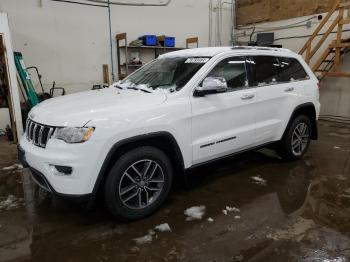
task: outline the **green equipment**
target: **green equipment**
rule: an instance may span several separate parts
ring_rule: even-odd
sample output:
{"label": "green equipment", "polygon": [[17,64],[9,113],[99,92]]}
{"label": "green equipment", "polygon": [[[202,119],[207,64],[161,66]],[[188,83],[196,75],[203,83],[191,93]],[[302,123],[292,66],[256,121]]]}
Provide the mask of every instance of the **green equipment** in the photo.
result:
{"label": "green equipment", "polygon": [[[19,77],[22,83],[20,90],[25,100],[21,105],[22,117],[23,124],[24,126],[30,109],[38,104],[42,101],[54,97],[54,93],[57,89],[62,93],[59,95],[65,95],[66,91],[63,87],[57,87],[54,81],[49,93],[45,92],[43,85],[41,80],[42,76],[39,72],[38,68],[35,66],[26,67],[24,63],[22,54],[19,52],[14,52],[14,58]],[[39,84],[41,88],[42,93],[37,93],[35,89],[32,81],[30,75],[29,70],[35,70],[35,72],[39,81]]]}
{"label": "green equipment", "polygon": [[15,64],[20,78],[22,82],[25,93],[28,99],[28,101],[31,107],[32,107],[36,105],[40,102],[32,82],[24,63],[22,54],[19,52],[15,52],[14,54]]}
{"label": "green equipment", "polygon": [[[42,76],[39,72],[38,68],[35,66],[26,67],[24,63],[23,57],[20,52],[14,52],[15,63],[18,73],[20,79],[24,90],[21,89],[23,97],[27,99],[26,104],[29,109],[38,104],[42,101],[54,97],[55,90],[58,90],[62,93],[59,95],[65,95],[66,91],[63,87],[57,87],[54,81],[49,93],[45,92],[43,85],[41,80]],[[35,89],[32,81],[30,75],[29,70],[33,70],[36,74],[39,81],[39,84],[41,88],[42,93],[37,93]]]}

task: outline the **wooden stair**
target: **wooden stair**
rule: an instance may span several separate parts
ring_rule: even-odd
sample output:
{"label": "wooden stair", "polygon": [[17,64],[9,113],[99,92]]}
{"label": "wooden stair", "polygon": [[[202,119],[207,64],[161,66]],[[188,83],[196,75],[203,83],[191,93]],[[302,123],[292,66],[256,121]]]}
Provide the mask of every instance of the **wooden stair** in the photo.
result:
{"label": "wooden stair", "polygon": [[[350,73],[336,72],[334,71],[336,66],[335,67],[336,49],[330,45],[324,52],[323,54],[317,62],[313,65],[312,69],[316,75],[321,81],[325,76],[343,77],[350,77]],[[350,53],[350,47],[342,47],[339,54],[340,56],[340,61],[343,56],[349,53]],[[344,42],[350,43],[350,38],[346,40],[341,41]]]}
{"label": "wooden stair", "polygon": [[[321,81],[325,77],[350,77],[350,72],[340,72],[340,66],[341,58],[350,52],[350,38],[347,39],[343,38],[343,26],[346,24],[350,24],[350,0],[335,0],[334,4],[331,9],[324,18],[300,51],[299,54],[304,56],[305,61],[310,65],[313,71]],[[335,27],[337,27],[336,35],[336,39],[332,41],[319,58],[312,64],[311,60],[324,44],[326,40],[330,38]],[[338,14],[335,19],[322,35],[320,39],[316,39],[316,38],[332,16],[336,11]]]}

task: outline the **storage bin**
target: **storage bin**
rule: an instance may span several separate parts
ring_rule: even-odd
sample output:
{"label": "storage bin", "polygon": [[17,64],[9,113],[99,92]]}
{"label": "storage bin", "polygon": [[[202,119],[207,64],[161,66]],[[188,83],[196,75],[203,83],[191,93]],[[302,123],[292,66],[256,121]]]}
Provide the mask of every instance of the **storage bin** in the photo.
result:
{"label": "storage bin", "polygon": [[164,35],[160,35],[162,36],[157,36],[158,43],[162,46],[167,47],[175,47],[175,37],[166,36]]}
{"label": "storage bin", "polygon": [[154,35],[145,35],[138,38],[143,40],[143,45],[148,46],[156,46],[157,44],[157,37]]}

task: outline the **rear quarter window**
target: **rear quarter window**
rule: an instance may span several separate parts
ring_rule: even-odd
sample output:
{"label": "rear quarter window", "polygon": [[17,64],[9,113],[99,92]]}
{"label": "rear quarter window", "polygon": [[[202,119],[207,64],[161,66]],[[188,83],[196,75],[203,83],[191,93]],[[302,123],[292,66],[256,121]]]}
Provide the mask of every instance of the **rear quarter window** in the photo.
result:
{"label": "rear quarter window", "polygon": [[280,64],[280,68],[279,79],[282,82],[288,82],[298,80],[302,80],[309,79],[309,77],[303,67],[297,59],[293,58],[279,57],[278,59]]}

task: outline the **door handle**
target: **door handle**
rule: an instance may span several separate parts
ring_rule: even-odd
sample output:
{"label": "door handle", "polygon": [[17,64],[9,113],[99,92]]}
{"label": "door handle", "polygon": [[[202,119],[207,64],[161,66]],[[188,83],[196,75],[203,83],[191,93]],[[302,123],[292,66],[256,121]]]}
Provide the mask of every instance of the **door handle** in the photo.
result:
{"label": "door handle", "polygon": [[242,100],[248,100],[253,98],[256,96],[253,94],[243,94],[241,97]]}
{"label": "door handle", "polygon": [[286,87],[288,88],[284,88],[286,89],[283,91],[288,92],[294,91],[294,87]]}

